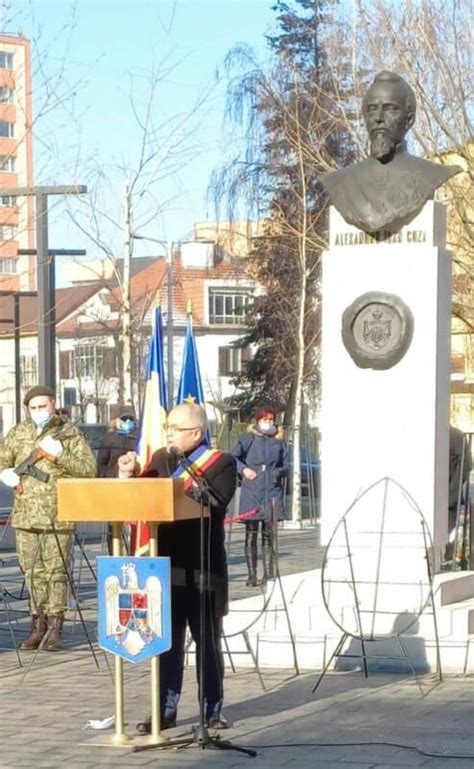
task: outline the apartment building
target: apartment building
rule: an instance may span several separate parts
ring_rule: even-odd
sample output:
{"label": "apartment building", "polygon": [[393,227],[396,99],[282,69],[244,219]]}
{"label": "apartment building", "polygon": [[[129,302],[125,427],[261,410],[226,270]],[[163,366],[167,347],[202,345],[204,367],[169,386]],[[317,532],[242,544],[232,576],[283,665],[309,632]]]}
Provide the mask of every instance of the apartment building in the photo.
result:
{"label": "apartment building", "polygon": [[15,198],[1,194],[1,188],[32,186],[33,182],[32,115],[32,84],[30,42],[22,38],[0,34],[0,290],[26,291],[35,289],[35,256],[24,252],[34,248],[34,203],[31,197]]}

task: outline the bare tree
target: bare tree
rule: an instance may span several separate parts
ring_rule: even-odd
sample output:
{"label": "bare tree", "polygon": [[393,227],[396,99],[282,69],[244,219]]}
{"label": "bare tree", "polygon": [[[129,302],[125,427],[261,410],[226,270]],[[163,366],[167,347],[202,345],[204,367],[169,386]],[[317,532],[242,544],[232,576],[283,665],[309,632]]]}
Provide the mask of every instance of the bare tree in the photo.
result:
{"label": "bare tree", "polygon": [[[194,157],[198,150],[193,138],[198,121],[202,118],[202,109],[210,92],[204,93],[197,98],[191,111],[176,114],[170,118],[159,113],[159,86],[169,74],[172,68],[166,61],[152,70],[147,79],[146,95],[141,108],[135,77],[131,76],[130,107],[135,120],[136,132],[130,144],[130,158],[114,163],[107,174],[95,165],[89,170],[88,185],[91,190],[89,198],[68,209],[71,219],[111,264],[120,294],[121,336],[120,341],[122,370],[120,399],[126,402],[133,402],[132,368],[133,348],[130,287],[131,268],[135,242],[139,240],[164,243],[155,237],[149,237],[148,228],[163,216],[173,199],[160,198],[160,183],[176,174]],[[122,216],[118,210],[117,197],[113,194],[116,187],[122,189]]]}

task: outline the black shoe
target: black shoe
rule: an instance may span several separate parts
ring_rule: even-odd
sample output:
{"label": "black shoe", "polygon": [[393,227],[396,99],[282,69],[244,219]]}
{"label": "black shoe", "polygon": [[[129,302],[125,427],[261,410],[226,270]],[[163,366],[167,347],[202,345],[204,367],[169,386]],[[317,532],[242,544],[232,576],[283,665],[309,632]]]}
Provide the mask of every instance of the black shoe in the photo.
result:
{"label": "black shoe", "polygon": [[[141,735],[147,735],[151,734],[151,716],[136,724],[136,728],[137,732]],[[161,731],[172,728],[176,727],[176,714],[168,716],[161,717],[161,723],[160,725]]]}
{"label": "black shoe", "polygon": [[258,585],[258,582],[256,577],[249,577],[245,584],[246,584],[247,587],[254,587]]}

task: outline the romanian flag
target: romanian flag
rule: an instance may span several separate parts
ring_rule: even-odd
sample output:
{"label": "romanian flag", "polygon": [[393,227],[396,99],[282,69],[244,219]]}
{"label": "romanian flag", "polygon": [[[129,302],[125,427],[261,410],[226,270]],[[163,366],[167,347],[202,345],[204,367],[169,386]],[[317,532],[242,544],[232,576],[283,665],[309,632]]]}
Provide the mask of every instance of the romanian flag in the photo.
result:
{"label": "romanian flag", "polygon": [[[182,366],[178,389],[176,405],[184,403],[195,403],[204,406],[204,396],[198,359],[196,345],[193,333],[192,314],[188,310],[188,320],[184,346]],[[207,432],[205,438],[205,442],[209,447],[210,443],[209,431]]]}
{"label": "romanian flag", "polygon": [[[167,401],[164,371],[163,336],[161,308],[157,307],[154,312],[152,336],[150,344],[144,400],[141,419],[140,434],[137,445],[137,459],[142,472],[146,469],[154,452],[166,445],[166,421]],[[145,523],[139,522],[131,526],[131,553],[135,555],[143,555],[148,551],[149,543],[149,526]]]}

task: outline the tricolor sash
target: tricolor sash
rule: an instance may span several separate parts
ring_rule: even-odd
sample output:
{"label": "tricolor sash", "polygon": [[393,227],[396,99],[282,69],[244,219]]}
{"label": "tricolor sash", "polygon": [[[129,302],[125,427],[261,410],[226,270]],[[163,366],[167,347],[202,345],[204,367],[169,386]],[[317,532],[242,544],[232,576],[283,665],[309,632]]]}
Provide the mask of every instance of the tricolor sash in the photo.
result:
{"label": "tricolor sash", "polygon": [[174,480],[180,478],[184,479],[184,490],[188,491],[191,487],[193,483],[193,479],[191,473],[198,476],[204,475],[209,468],[223,455],[223,452],[217,449],[209,448],[205,445],[201,445],[187,456],[187,462],[190,467],[178,466],[171,476]]}

